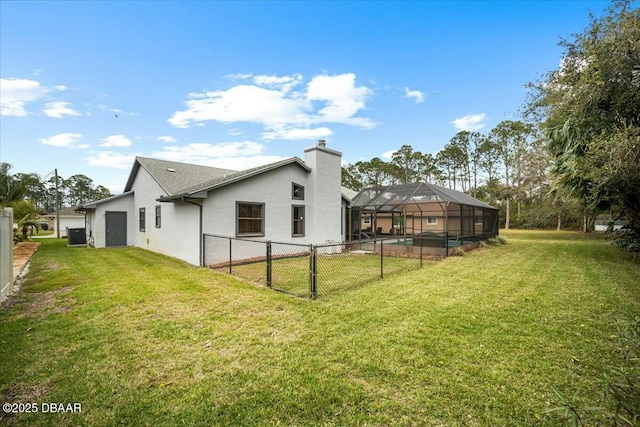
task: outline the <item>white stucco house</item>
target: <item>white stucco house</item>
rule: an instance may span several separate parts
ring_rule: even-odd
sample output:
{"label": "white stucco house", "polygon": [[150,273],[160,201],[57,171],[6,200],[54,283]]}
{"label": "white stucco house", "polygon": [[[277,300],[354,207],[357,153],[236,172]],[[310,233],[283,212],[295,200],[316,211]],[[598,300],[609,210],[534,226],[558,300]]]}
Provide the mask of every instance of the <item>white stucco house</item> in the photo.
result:
{"label": "white stucco house", "polygon": [[[59,217],[60,237],[67,237],[68,233],[68,229],[79,228],[85,228],[85,214],[77,209],[75,208],[64,208],[59,210]],[[56,211],[43,215],[53,226],[54,231],[57,224],[57,218]]]}
{"label": "white stucco house", "polygon": [[203,234],[212,234],[240,238],[307,244],[344,240],[347,197],[341,194],[341,153],[326,147],[325,141],[320,141],[317,145],[304,150],[304,160],[295,157],[252,169],[238,171],[139,157],[135,160],[123,193],[119,195],[84,205],[87,218],[87,238],[97,248],[120,246],[137,246],[180,259],[195,265],[204,265],[203,252]]}

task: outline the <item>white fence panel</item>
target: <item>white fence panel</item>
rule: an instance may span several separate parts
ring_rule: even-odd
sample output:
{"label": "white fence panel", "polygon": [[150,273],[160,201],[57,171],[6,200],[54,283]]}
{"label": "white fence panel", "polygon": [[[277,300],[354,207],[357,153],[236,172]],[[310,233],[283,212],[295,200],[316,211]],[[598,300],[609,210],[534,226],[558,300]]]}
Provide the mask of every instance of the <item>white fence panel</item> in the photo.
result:
{"label": "white fence panel", "polygon": [[10,207],[5,209],[0,209],[0,301],[4,299],[5,295],[11,291],[14,282],[13,271],[13,211]]}

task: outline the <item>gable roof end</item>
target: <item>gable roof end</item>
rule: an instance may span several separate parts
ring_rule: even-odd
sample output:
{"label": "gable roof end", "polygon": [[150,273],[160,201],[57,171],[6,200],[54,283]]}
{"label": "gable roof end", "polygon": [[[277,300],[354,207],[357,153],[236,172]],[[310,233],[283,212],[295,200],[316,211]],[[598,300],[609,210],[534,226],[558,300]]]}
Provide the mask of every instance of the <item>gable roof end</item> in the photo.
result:
{"label": "gable roof end", "polygon": [[233,170],[177,162],[141,157],[136,158],[124,190],[126,192],[131,191],[136,176],[140,167],[143,167],[165,192],[168,196],[181,191],[182,189],[193,186],[206,181],[237,172]]}
{"label": "gable roof end", "polygon": [[159,198],[158,201],[172,201],[188,197],[193,197],[200,193],[200,196],[209,191],[235,183],[291,164],[296,165],[309,174],[312,169],[300,159],[295,157],[273,163],[226,175],[186,188],[175,194]]}

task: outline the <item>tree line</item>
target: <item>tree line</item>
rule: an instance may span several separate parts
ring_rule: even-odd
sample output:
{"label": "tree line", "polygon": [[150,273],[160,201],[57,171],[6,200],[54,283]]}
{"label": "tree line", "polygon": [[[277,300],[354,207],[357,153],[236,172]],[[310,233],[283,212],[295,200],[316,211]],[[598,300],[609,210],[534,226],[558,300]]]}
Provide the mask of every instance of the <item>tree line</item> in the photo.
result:
{"label": "tree line", "polygon": [[552,165],[552,158],[538,127],[534,124],[521,121],[506,120],[500,123],[488,133],[461,131],[455,134],[437,154],[424,153],[408,145],[403,145],[392,154],[389,162],[376,157],[368,161],[361,161],[345,166],[342,172],[342,185],[357,191],[365,187],[420,182],[431,183],[467,193],[500,209],[502,225],[506,228],[514,227],[546,228],[578,225],[580,217],[584,214],[576,200],[562,200],[552,193],[549,173]]}
{"label": "tree line", "polygon": [[58,196],[56,196],[56,177],[50,173],[44,179],[36,173],[21,173],[11,174],[12,165],[8,163],[0,163],[0,207],[13,207],[15,218],[21,218],[28,213],[48,213],[56,210],[56,200],[58,200],[58,208],[81,206],[86,203],[112,196],[111,192],[104,186],[95,184],[92,179],[82,174],[78,174],[65,178],[58,176],[57,188]]}

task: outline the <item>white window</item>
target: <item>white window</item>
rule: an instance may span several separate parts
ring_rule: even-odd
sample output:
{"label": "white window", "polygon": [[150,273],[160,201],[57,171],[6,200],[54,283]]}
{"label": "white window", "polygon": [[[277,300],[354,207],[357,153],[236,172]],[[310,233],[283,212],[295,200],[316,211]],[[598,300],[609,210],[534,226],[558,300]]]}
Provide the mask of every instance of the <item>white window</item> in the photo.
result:
{"label": "white window", "polygon": [[438,223],[438,218],[436,217],[427,217],[427,225],[437,225]]}

